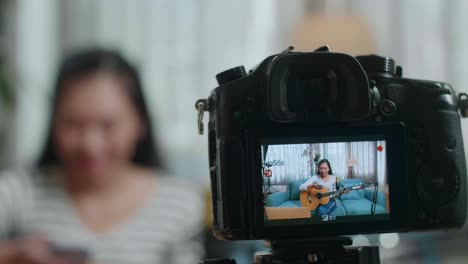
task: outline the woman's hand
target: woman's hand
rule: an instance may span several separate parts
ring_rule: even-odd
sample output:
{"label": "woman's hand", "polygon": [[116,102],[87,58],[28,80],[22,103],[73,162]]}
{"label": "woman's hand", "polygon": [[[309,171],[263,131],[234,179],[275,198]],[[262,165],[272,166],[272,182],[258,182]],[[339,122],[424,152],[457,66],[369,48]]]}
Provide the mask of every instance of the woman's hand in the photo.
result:
{"label": "woman's hand", "polygon": [[307,191],[309,191],[313,188],[317,189],[321,189],[322,187],[323,186],[316,183],[314,183],[312,184],[307,186]]}
{"label": "woman's hand", "polygon": [[39,235],[32,235],[9,242],[10,253],[7,263],[12,264],[83,264],[87,263],[85,258],[81,257],[77,257],[73,255],[59,254],[55,254],[51,248],[51,243],[47,240],[45,236]]}

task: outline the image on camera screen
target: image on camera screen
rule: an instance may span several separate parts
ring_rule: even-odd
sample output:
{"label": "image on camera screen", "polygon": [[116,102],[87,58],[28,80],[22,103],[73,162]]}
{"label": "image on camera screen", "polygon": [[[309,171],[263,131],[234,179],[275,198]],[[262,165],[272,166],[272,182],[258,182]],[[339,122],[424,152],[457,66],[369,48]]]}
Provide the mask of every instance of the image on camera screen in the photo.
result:
{"label": "image on camera screen", "polygon": [[386,140],[380,139],[369,141],[354,141],[289,144],[280,144],[267,140],[262,141],[261,147],[264,208],[264,215],[265,225],[270,226],[298,224],[331,223],[362,221],[388,220],[390,216],[389,197],[387,174]]}

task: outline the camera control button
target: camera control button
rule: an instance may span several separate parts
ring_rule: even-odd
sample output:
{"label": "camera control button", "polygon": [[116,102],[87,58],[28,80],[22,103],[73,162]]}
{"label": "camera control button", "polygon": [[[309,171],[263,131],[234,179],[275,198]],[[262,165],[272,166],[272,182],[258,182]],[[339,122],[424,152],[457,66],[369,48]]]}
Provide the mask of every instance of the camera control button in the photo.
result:
{"label": "camera control button", "polygon": [[448,168],[441,163],[440,164],[434,163],[425,163],[421,168],[418,174],[417,178],[417,182],[416,186],[418,191],[419,196],[425,201],[430,203],[434,206],[439,206],[448,202],[453,199],[458,192],[459,186],[459,182],[457,174],[450,167]]}
{"label": "camera control button", "polygon": [[382,102],[380,109],[382,114],[386,116],[392,116],[396,113],[397,109],[396,105],[393,101],[386,99]]}
{"label": "camera control button", "polygon": [[417,219],[421,221],[424,220],[428,219],[427,218],[427,213],[424,211],[419,211],[417,214]]}
{"label": "camera control button", "polygon": [[455,148],[457,143],[455,138],[453,137],[448,137],[446,140],[445,145],[447,149],[453,149]]}
{"label": "camera control button", "polygon": [[244,67],[243,66],[239,66],[224,71],[216,75],[216,79],[219,85],[222,85],[231,81],[245,77],[247,74]]}

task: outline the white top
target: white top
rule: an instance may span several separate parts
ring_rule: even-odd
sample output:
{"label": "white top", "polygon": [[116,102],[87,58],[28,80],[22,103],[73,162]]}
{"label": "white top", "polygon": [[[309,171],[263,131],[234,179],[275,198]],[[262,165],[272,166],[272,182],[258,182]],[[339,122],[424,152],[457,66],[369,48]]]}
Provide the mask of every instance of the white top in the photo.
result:
{"label": "white top", "polygon": [[317,175],[313,175],[315,176],[310,177],[306,182],[301,185],[300,185],[299,189],[302,191],[307,191],[307,186],[312,184],[316,183],[323,186],[327,188],[328,192],[336,191],[336,176],[330,175],[330,177],[328,181],[324,181]]}
{"label": "white top", "polygon": [[128,264],[146,264],[169,263],[176,264],[197,263],[203,257],[203,249],[200,239],[203,221],[204,210],[203,193],[200,188],[179,179],[164,175],[158,178],[158,188],[151,200],[128,220],[108,233],[102,236],[97,236],[80,222],[79,218],[74,211],[68,196],[58,182],[57,177],[46,177],[40,174],[14,172],[0,175],[0,240],[7,239],[13,234],[20,235],[39,232],[47,234],[51,240],[61,246],[84,249],[89,253],[92,261],[99,263]]}

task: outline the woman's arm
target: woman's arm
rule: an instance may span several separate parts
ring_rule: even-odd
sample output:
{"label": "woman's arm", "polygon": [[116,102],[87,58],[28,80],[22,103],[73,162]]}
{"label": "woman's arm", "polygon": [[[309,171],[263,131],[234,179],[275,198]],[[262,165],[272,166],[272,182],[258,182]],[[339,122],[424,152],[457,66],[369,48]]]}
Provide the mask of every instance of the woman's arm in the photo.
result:
{"label": "woman's arm", "polygon": [[26,191],[27,187],[23,186],[23,175],[18,174],[11,172],[4,172],[0,174],[0,249],[0,264],[8,264],[15,263],[14,259],[15,259],[19,252],[18,244],[13,241],[10,236],[13,232],[15,228],[15,223],[17,223],[20,218],[19,213],[23,205],[25,198],[18,195],[22,190]]}
{"label": "woman's arm", "polygon": [[86,258],[73,255],[59,254],[56,253],[51,250],[51,244],[44,235],[36,234],[12,240],[0,242],[0,264],[91,264]]}
{"label": "woman's arm", "polygon": [[2,173],[0,176],[0,241],[0,264],[10,264],[14,263],[14,259],[18,252],[18,248],[15,243],[10,240],[9,235],[13,230],[13,224],[15,216],[14,217],[15,212],[13,203],[17,198],[15,194],[16,193],[15,189],[17,189],[17,184],[13,176]]}
{"label": "woman's arm", "polygon": [[299,190],[302,191],[307,191],[308,186],[310,185],[317,184],[315,177],[316,176],[313,176],[304,183],[301,186],[300,184]]}
{"label": "woman's arm", "polygon": [[[186,215],[191,217],[186,217],[183,221],[179,223],[179,229],[180,233],[176,234],[170,246],[167,263],[178,264],[193,263],[197,263],[202,259],[204,254],[203,241],[203,236],[204,218],[206,210],[205,203],[203,199],[203,188],[200,186],[193,186],[193,185],[184,191],[188,207],[181,211]],[[187,185],[182,185],[181,188],[183,188]]]}
{"label": "woman's arm", "polygon": [[8,239],[10,235],[14,232],[14,227],[20,217],[19,213],[23,206],[24,199],[19,195],[22,190],[22,184],[21,175],[17,175],[14,173],[8,172],[6,173],[1,173],[0,176],[0,244],[2,240]]}
{"label": "woman's arm", "polygon": [[17,254],[17,248],[9,241],[0,241],[0,264],[9,264],[13,263],[14,256]]}

